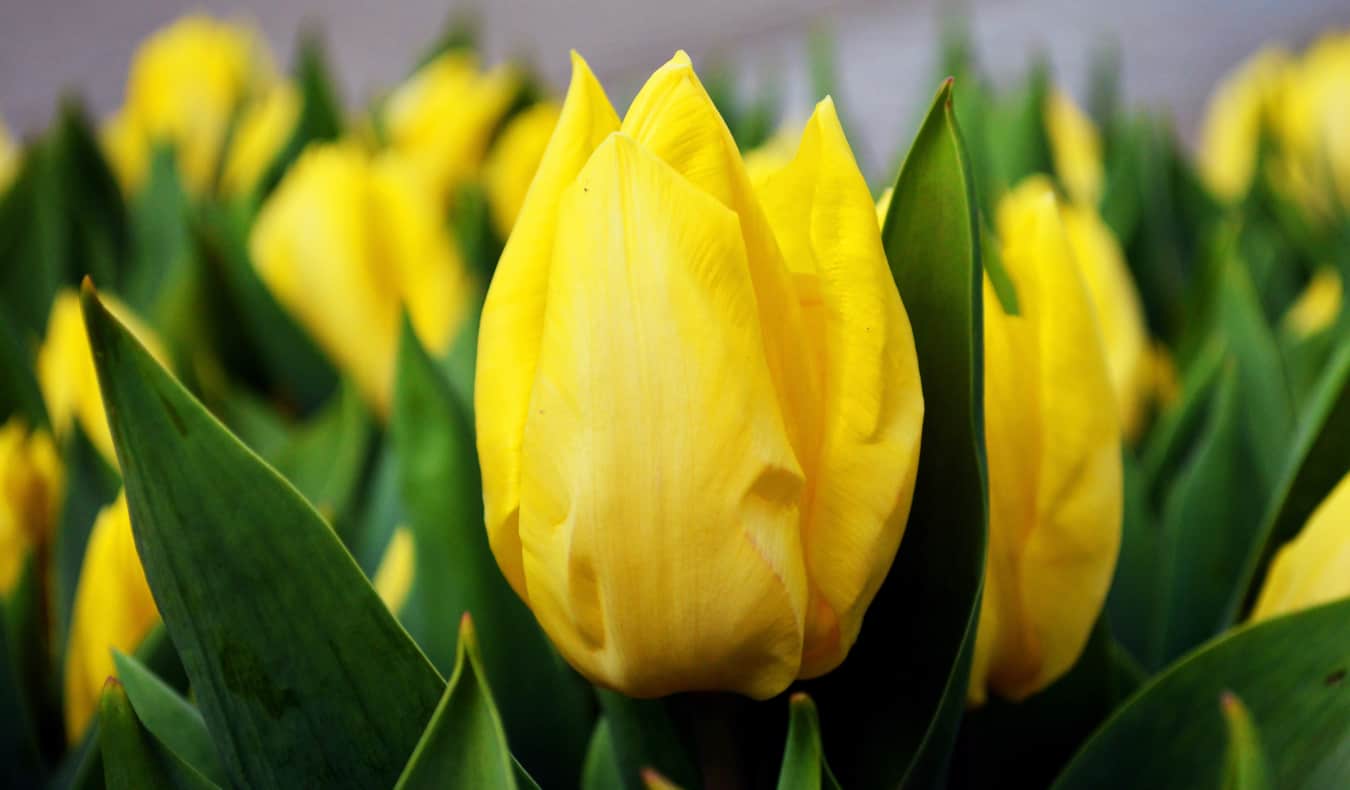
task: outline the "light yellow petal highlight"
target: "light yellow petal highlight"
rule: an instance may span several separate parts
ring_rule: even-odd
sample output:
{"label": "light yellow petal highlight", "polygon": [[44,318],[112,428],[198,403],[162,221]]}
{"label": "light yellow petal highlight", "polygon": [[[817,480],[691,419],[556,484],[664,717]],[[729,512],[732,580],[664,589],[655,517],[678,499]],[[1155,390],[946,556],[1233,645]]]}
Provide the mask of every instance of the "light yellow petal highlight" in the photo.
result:
{"label": "light yellow petal highlight", "polygon": [[1339,273],[1334,267],[1323,267],[1315,273],[1304,290],[1282,319],[1282,328],[1299,338],[1305,338],[1318,333],[1330,327],[1338,317],[1342,309],[1343,287]]}
{"label": "light yellow petal highlight", "polygon": [[563,193],[604,138],[619,127],[618,118],[598,81],[582,58],[573,51],[571,81],[558,122],[526,197],[513,231],[500,258],[487,295],[481,319],[475,386],[475,411],[478,448],[483,475],[485,514],[490,546],[501,569],[517,594],[529,601],[522,568],[518,520],[522,441],[539,354],[550,269],[558,226],[558,207]]}
{"label": "light yellow petal highlight", "polygon": [[87,544],[76,591],[65,664],[65,716],[68,742],[79,743],[97,705],[100,693],[106,679],[115,673],[111,652],[113,648],[126,652],[133,652],[158,620],[159,616],[136,551],[126,499],[124,493],[98,514]]}
{"label": "light yellow petal highlight", "polygon": [[1043,178],[1032,178],[1003,198],[996,212],[1004,265],[1018,292],[1019,315],[1005,314],[987,278],[984,289],[986,442],[989,462],[990,530],[986,580],[969,696],[973,703],[983,702],[987,689],[1017,701],[1049,685],[1070,668],[1079,655],[1100,612],[1113,573],[1119,546],[1122,508],[1120,438],[1109,375],[1090,298],[1070,254],[1051,187]]}
{"label": "light yellow petal highlight", "polygon": [[1055,89],[1046,97],[1045,124],[1055,171],[1072,200],[1086,206],[1096,206],[1100,201],[1104,179],[1100,138],[1093,122],[1065,92]]}
{"label": "light yellow petal highlight", "polygon": [[905,528],[916,476],[923,409],[916,354],[909,321],[891,278],[869,190],[849,148],[832,101],[820,102],[790,163],[758,183],[763,206],[792,273],[807,330],[805,353],[813,353],[822,376],[825,421],[815,475],[809,479],[802,538],[812,593],[807,612],[802,677],[814,677],[839,665],[856,639],[866,609],[887,574]]}
{"label": "light yellow petal highlight", "polygon": [[1322,36],[1292,63],[1275,100],[1271,115],[1281,152],[1275,163],[1276,181],[1297,201],[1318,219],[1336,221],[1340,212],[1350,206],[1350,113],[1346,112],[1346,96],[1350,94],[1350,31],[1333,31]]}
{"label": "light yellow petal highlight", "polygon": [[17,173],[21,159],[21,149],[11,135],[6,125],[0,119],[0,195],[4,195]]}
{"label": "light yellow petal highlight", "polygon": [[392,154],[371,156],[352,143],[313,145],[293,166],[261,210],[250,237],[250,250],[254,265],[273,294],[355,382],[376,413],[385,417],[390,407],[400,314],[405,305],[420,339],[434,354],[446,352],[464,315],[472,285],[464,265],[445,228],[435,201],[411,164]]}
{"label": "light yellow petal highlight", "polygon": [[18,581],[28,555],[35,552],[40,562],[48,560],[64,489],[64,472],[58,452],[49,434],[40,430],[30,431],[19,417],[11,417],[0,428],[0,596],[8,595]]}
{"label": "light yellow petal highlight", "polygon": [[415,561],[414,540],[410,529],[401,525],[394,531],[372,581],[374,587],[382,600],[391,612],[398,613],[402,608],[412,587],[415,570]]}
{"label": "light yellow petal highlight", "polygon": [[[54,432],[58,438],[64,437],[77,420],[85,434],[110,463],[116,464],[115,449],[105,413],[92,353],[86,333],[78,294],[71,290],[63,290],[55,297],[47,324],[46,336],[37,355],[37,376]],[[158,338],[126,307],[109,295],[101,295],[101,300],[162,365],[168,365],[168,356]]]}
{"label": "light yellow petal highlight", "polygon": [[1254,177],[1262,129],[1270,122],[1272,104],[1287,74],[1290,56],[1278,48],[1266,48],[1255,54],[1226,77],[1210,98],[1201,128],[1197,162],[1201,175],[1215,195],[1225,200],[1236,201],[1246,194]]}
{"label": "light yellow petal highlight", "polygon": [[221,176],[220,191],[226,195],[246,195],[255,187],[293,133],[300,116],[301,102],[298,90],[289,83],[279,82],[269,88],[259,100],[252,103],[241,113],[226,155]]}
{"label": "light yellow petal highlight", "polygon": [[556,126],[561,111],[559,106],[551,102],[544,102],[525,110],[510,121],[491,151],[484,167],[483,178],[495,228],[503,239],[509,235],[524,202],[525,197]]}
{"label": "light yellow petal highlight", "polygon": [[1299,534],[1276,553],[1251,615],[1251,621],[1260,621],[1350,596],[1350,475],[1346,475],[1313,513]]}
{"label": "light yellow petal highlight", "polygon": [[681,690],[731,690],[761,699],[780,693],[798,674],[807,586],[797,529],[802,482],[775,400],[737,216],[620,133],[607,139],[562,198],[538,367],[525,430],[520,520],[525,582],[532,609],[563,655],[590,680],[643,698]]}

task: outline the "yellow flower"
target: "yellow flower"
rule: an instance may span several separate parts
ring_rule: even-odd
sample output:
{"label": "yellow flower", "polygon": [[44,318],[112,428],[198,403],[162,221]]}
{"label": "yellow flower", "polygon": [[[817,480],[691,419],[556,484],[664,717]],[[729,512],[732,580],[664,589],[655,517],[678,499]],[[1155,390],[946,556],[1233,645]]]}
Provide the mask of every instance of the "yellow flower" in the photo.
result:
{"label": "yellow flower", "polygon": [[419,173],[423,174],[442,199],[448,199],[457,187],[476,174],[481,166],[493,133],[517,94],[519,80],[509,67],[499,67],[485,74],[479,71],[474,55],[459,51],[443,55],[424,66],[391,96],[385,108],[385,125],[390,146],[409,160]]}
{"label": "yellow flower", "polygon": [[520,211],[527,191],[558,119],[560,108],[552,102],[544,102],[527,109],[511,120],[494,146],[484,167],[483,177],[496,230],[505,238],[510,232]]}
{"label": "yellow flower", "polygon": [[52,540],[63,491],[64,475],[59,456],[50,436],[42,430],[30,431],[18,417],[11,417],[0,428],[0,596],[7,595],[18,581],[26,559],[31,552],[45,553]]}
{"label": "yellow flower", "polygon": [[14,178],[18,170],[21,158],[21,150],[10,134],[8,129],[2,121],[0,121],[0,195],[3,195]]}
{"label": "yellow flower", "polygon": [[372,584],[388,609],[395,613],[399,612],[405,602],[411,589],[415,571],[415,548],[412,533],[407,527],[399,526],[393,534],[372,580]]}
{"label": "yellow flower", "polygon": [[1260,621],[1350,596],[1350,475],[1346,475],[1314,511],[1299,534],[1279,550],[1272,563],[1251,615],[1252,621]]}
{"label": "yellow flower", "polygon": [[75,744],[81,738],[98,703],[99,695],[106,679],[115,673],[111,652],[113,648],[126,652],[133,652],[160,618],[135,548],[125,492],[98,514],[86,547],[75,596],[65,666],[65,716],[68,741]]}
{"label": "yellow flower", "polygon": [[917,365],[908,318],[890,276],[868,190],[828,99],[818,106],[792,162],[754,189],[728,130],[682,51],[648,80],[621,123],[586,63],[574,53],[572,80],[558,124],[492,282],[482,317],[475,402],[489,542],[505,576],[570,663],[594,682],[643,698],[687,690],[730,690],[761,699],[780,693],[794,678],[821,675],[841,663],[857,636],[865,610],[890,567],[904,528],[913,488],[923,411]]}
{"label": "yellow flower", "polygon": [[995,212],[1003,264],[1016,289],[1019,314],[1006,314],[986,277],[984,292],[985,429],[989,468],[990,532],[985,585],[969,691],[971,703],[983,703],[988,690],[1017,701],[1047,686],[1072,666],[1082,649],[1103,605],[1119,549],[1122,506],[1121,439],[1112,399],[1111,383],[1089,294],[1074,263],[1050,184],[1035,176],[1004,196]]}
{"label": "yellow flower", "polygon": [[1350,31],[1325,35],[1291,65],[1274,114],[1274,121],[1282,149],[1277,172],[1283,179],[1282,183],[1305,208],[1323,215],[1333,214],[1335,205],[1350,212],[1350,100]]}
{"label": "yellow flower", "polygon": [[1210,98],[1201,128],[1198,164],[1201,175],[1215,195],[1224,200],[1235,201],[1245,196],[1254,178],[1262,132],[1270,129],[1273,105],[1287,77],[1290,59],[1284,51],[1268,47],[1255,54],[1226,77]]}
{"label": "yellow flower", "polygon": [[1100,201],[1104,179],[1100,139],[1094,124],[1064,91],[1052,90],[1046,98],[1045,121],[1055,171],[1072,201],[1087,206],[1096,206]]}
{"label": "yellow flower", "polygon": [[301,101],[297,90],[290,83],[278,82],[265,92],[259,101],[251,103],[242,111],[223,164],[220,187],[222,193],[229,195],[241,195],[249,192],[273,162],[293,131],[300,115]]}
{"label": "yellow flower", "polygon": [[802,129],[801,125],[784,124],[774,135],[757,147],[744,154],[744,165],[752,184],[759,185],[767,178],[789,164],[795,156]]}
{"label": "yellow flower", "polygon": [[1304,290],[1282,318],[1283,329],[1298,338],[1305,338],[1318,333],[1330,327],[1338,317],[1342,309],[1343,287],[1339,273],[1335,268],[1327,266],[1320,269],[1315,273]]}
{"label": "yellow flower", "polygon": [[1149,356],[1149,341],[1141,302],[1123,253],[1113,234],[1094,209],[1079,205],[1063,205],[1061,209],[1061,220],[1071,253],[1086,286],[1097,320],[1106,357],[1107,368],[1118,409],[1118,417],[1124,437],[1133,438],[1142,426],[1147,405],[1152,396],[1152,362]]}
{"label": "yellow flower", "polygon": [[150,148],[157,144],[173,145],[182,179],[190,192],[201,193],[209,187],[216,172],[234,112],[276,79],[274,67],[260,37],[251,29],[191,14],[150,35],[132,59],[123,106],[104,131],[105,146],[114,169],[127,192],[136,190],[146,177]]}
{"label": "yellow flower", "polygon": [[434,354],[446,352],[466,311],[471,283],[427,187],[408,163],[387,152],[373,157],[351,142],[313,146],[303,153],[262,208],[251,233],[250,249],[254,265],[273,294],[355,382],[376,412],[386,416],[390,405],[401,311],[406,308],[421,340]]}
{"label": "yellow flower", "polygon": [[[85,328],[78,294],[71,290],[63,290],[55,297],[47,323],[46,336],[37,356],[37,376],[53,429],[58,439],[66,436],[74,421],[78,421],[86,436],[111,463],[116,463],[113,441],[105,414],[92,354]],[[161,364],[167,365],[168,357],[158,339],[128,308],[109,296],[101,296],[103,302]]]}

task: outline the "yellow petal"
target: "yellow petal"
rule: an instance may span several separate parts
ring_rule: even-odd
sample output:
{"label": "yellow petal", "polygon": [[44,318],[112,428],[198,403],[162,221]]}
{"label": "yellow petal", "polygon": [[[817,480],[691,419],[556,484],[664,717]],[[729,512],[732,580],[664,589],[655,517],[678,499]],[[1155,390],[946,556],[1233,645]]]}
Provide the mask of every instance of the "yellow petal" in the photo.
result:
{"label": "yellow petal", "polygon": [[905,526],[914,487],[923,411],[916,356],[910,325],[889,271],[869,190],[847,144],[832,101],[819,104],[789,165],[760,182],[758,192],[794,279],[808,334],[803,352],[812,353],[823,376],[824,424],[818,458],[808,464],[815,472],[809,477],[802,537],[812,592],[806,618],[802,677],[812,677],[831,670],[842,661],[857,636],[864,612],[889,570]]}
{"label": "yellow petal", "polygon": [[524,435],[520,522],[525,582],[533,612],[563,654],[585,677],[633,696],[652,697],[680,690],[730,690],[763,699],[782,691],[799,672],[806,584],[797,527],[802,480],[775,401],[737,217],[621,133],[603,143],[561,201],[540,352]]}
{"label": "yellow petal", "polygon": [[1066,93],[1056,89],[1046,97],[1045,124],[1055,171],[1073,201],[1088,206],[1096,206],[1099,202],[1104,178],[1100,140],[1094,124]]}
{"label": "yellow petal", "polygon": [[96,707],[105,680],[115,673],[111,652],[113,648],[126,652],[132,652],[160,619],[136,551],[125,496],[122,492],[117,500],[99,513],[89,537],[76,590],[65,665],[65,715],[68,741],[73,744],[80,740]]}
{"label": "yellow petal", "polygon": [[18,580],[30,551],[37,551],[42,558],[50,557],[56,522],[63,495],[64,473],[59,455],[49,434],[40,430],[30,431],[19,417],[11,417],[0,428],[0,595],[7,595]]}
{"label": "yellow petal", "polygon": [[21,150],[12,137],[4,123],[0,119],[0,196],[5,193],[18,170],[21,157]]}
{"label": "yellow petal", "polygon": [[560,108],[552,102],[543,102],[524,111],[510,121],[495,144],[484,167],[484,183],[488,196],[495,228],[502,237],[506,238],[514,225],[536,170],[557,124]]}
{"label": "yellow petal", "polygon": [[1298,338],[1306,338],[1330,327],[1340,314],[1342,306],[1342,283],[1338,270],[1328,266],[1318,270],[1295,302],[1289,309],[1282,320],[1283,329]]}
{"label": "yellow petal", "polygon": [[144,132],[128,111],[123,108],[104,123],[100,131],[100,144],[116,179],[124,192],[129,195],[136,193],[145,180],[149,166],[150,146]]}
{"label": "yellow petal", "polygon": [[1122,496],[1120,437],[1109,376],[1091,302],[1070,255],[1051,188],[1043,178],[1033,178],[1010,193],[1000,202],[997,218],[1004,265],[1018,292],[1019,315],[1005,315],[989,281],[985,279],[985,406],[990,498],[990,533],[985,592],[971,686],[987,688],[1017,701],[1047,686],[1071,667],[1082,649],[1103,605],[1119,549]]}
{"label": "yellow petal", "polygon": [[372,582],[374,587],[388,609],[397,614],[402,608],[411,589],[415,571],[414,541],[411,531],[406,527],[400,526],[394,531]]}
{"label": "yellow petal", "polygon": [[1288,55],[1277,48],[1267,48],[1252,56],[1222,81],[1210,98],[1201,129],[1197,163],[1201,174],[1212,191],[1223,200],[1236,201],[1245,195],[1254,177],[1262,129],[1270,115],[1270,108],[1288,67]]}
{"label": "yellow petal", "polygon": [[483,476],[485,516],[490,545],[500,567],[516,593],[528,601],[521,562],[521,546],[518,531],[521,452],[531,388],[535,377],[551,263],[558,226],[557,208],[562,195],[602,140],[620,125],[606,94],[581,56],[572,52],[572,78],[555,131],[548,144],[511,235],[500,258],[487,295],[481,318],[475,387],[475,411],[478,448]]}
{"label": "yellow petal", "polygon": [[1313,513],[1297,537],[1280,549],[1271,565],[1251,616],[1252,621],[1260,621],[1350,596],[1350,475],[1346,475]]}
{"label": "yellow petal", "polygon": [[221,175],[220,191],[227,195],[245,195],[256,186],[258,181],[272,164],[292,133],[299,118],[301,106],[300,97],[295,87],[288,83],[278,82],[257,101],[253,102],[241,113],[227,152]]}

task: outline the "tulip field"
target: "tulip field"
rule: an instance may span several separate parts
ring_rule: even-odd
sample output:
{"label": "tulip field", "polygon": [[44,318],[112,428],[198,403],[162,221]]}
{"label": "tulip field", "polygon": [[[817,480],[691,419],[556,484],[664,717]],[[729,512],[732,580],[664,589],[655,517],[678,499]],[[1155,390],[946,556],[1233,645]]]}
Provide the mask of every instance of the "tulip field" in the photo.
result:
{"label": "tulip field", "polygon": [[599,79],[582,51],[542,53],[572,70],[560,91],[523,61],[490,61],[463,19],[409,48],[406,77],[363,104],[342,95],[321,31],[306,32],[287,67],[250,23],[193,13],[147,33],[133,55],[119,109],[95,115],[74,86],[41,130],[0,131],[0,788],[647,788],[956,788],[1350,788],[1350,309],[1350,28],[1254,52],[1214,87],[1193,141],[1107,87],[1077,101],[1043,62],[1017,74],[989,74],[957,30],[921,83],[931,95],[880,173],[860,164],[851,111],[867,97],[831,94],[828,45],[814,54],[813,107],[798,116],[679,51],[651,52],[647,80],[626,94]]}

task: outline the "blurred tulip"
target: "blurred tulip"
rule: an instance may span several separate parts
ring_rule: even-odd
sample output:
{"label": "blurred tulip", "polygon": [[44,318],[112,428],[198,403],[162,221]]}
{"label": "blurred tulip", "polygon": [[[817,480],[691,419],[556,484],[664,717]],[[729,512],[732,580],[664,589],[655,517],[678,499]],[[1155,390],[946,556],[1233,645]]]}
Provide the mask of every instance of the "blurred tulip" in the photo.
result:
{"label": "blurred tulip", "polygon": [[1304,208],[1327,219],[1350,216],[1350,109],[1350,35],[1350,31],[1325,35],[1290,65],[1287,80],[1276,104],[1275,123],[1281,155],[1276,173],[1282,178],[1282,184]]}
{"label": "blurred tulip", "polygon": [[998,205],[996,219],[1003,265],[1016,290],[1018,314],[1006,314],[987,277],[984,286],[985,430],[989,469],[990,521],[986,578],[969,691],[970,702],[982,704],[988,691],[1017,702],[1062,676],[1078,658],[1100,613],[1113,573],[1120,542],[1122,506],[1121,440],[1108,367],[1088,289],[1075,263],[1051,185],[1042,177],[1032,177],[1004,196]]}
{"label": "blurred tulip", "polygon": [[[8,595],[18,581],[27,557],[34,553],[44,555],[52,540],[63,491],[64,475],[59,455],[50,436],[43,430],[30,431],[20,418],[11,417],[0,428],[0,596]],[[39,556],[37,561],[44,562],[46,556]]]}
{"label": "blurred tulip", "polygon": [[353,379],[370,405],[382,416],[390,407],[401,310],[406,309],[421,340],[434,354],[447,351],[468,307],[471,282],[429,190],[409,163],[388,152],[372,156],[350,142],[312,146],[294,164],[262,208],[250,236],[250,252],[258,273],[277,299]]}
{"label": "blurred tulip", "polygon": [[1289,56],[1280,49],[1266,48],[1249,58],[1222,81],[1210,98],[1201,129],[1197,163],[1202,177],[1216,196],[1227,201],[1237,201],[1247,194],[1254,177],[1263,134],[1271,130],[1273,108],[1288,73]]}
{"label": "blurred tulip", "polygon": [[1339,272],[1333,267],[1323,267],[1315,273],[1303,291],[1282,319],[1283,328],[1298,338],[1306,338],[1331,327],[1339,316],[1342,308],[1343,286]]}
{"label": "blurred tulip", "polygon": [[75,596],[65,662],[65,716],[68,741],[73,744],[80,740],[98,703],[99,694],[107,678],[115,673],[111,649],[133,652],[160,618],[142,568],[134,541],[125,492],[99,513],[88,539]]}
{"label": "blurred tulip", "polygon": [[1071,200],[1083,206],[1097,206],[1101,198],[1104,179],[1101,144],[1096,127],[1068,95],[1059,90],[1052,90],[1046,98],[1045,122],[1054,168]]}
{"label": "blurred tulip", "polygon": [[400,526],[394,531],[371,583],[390,612],[398,614],[411,590],[415,569],[415,548],[412,533],[407,527]]}
{"label": "blurred tulip", "polygon": [[444,200],[452,196],[456,188],[475,175],[481,167],[494,131],[519,93],[519,78],[510,67],[502,66],[486,73],[480,72],[474,55],[454,50],[437,58],[421,68],[404,84],[390,96],[384,110],[385,128],[391,148],[410,161],[419,174],[426,178],[438,197]]}
{"label": "blurred tulip", "polygon": [[507,238],[517,218],[529,187],[558,119],[560,108],[552,102],[543,102],[523,111],[510,121],[494,145],[485,165],[483,176],[495,228],[502,238]]}
{"label": "blurred tulip", "polygon": [[5,192],[17,173],[21,158],[21,149],[11,135],[5,124],[0,119],[0,196]]}
{"label": "blurred tulip", "polygon": [[[105,414],[92,354],[77,293],[64,289],[55,296],[47,324],[46,335],[37,355],[37,377],[54,433],[59,438],[66,436],[74,421],[78,421],[85,434],[110,463],[116,464],[115,448]],[[133,333],[161,364],[168,365],[168,357],[156,336],[126,307],[110,296],[102,296],[103,302]]]}
{"label": "blurred tulip", "polygon": [[[135,192],[147,177],[151,148],[165,144],[173,146],[180,175],[189,192],[202,193],[212,186],[235,113],[241,113],[241,129],[252,126],[250,102],[266,95],[277,80],[275,68],[260,36],[248,27],[222,22],[203,15],[188,15],[152,34],[134,55],[128,76],[123,105],[104,129],[104,145],[114,169],[127,192]],[[247,158],[260,159],[258,133],[252,131]],[[289,132],[289,127],[274,136],[271,151],[277,151]]]}
{"label": "blurred tulip", "polygon": [[796,678],[822,675],[843,661],[900,544],[913,491],[923,410],[913,338],[883,252],[871,199],[828,98],[817,107],[792,162],[754,189],[728,130],[682,51],[648,80],[621,123],[586,63],[574,53],[572,82],[557,126],[491,284],[482,317],[475,402],[489,541],[504,574],[569,662],[592,681],[643,698],[685,690],[730,690],[761,699],[777,694]]}
{"label": "blurred tulip", "polygon": [[251,102],[241,114],[233,135],[222,167],[220,187],[221,192],[228,195],[242,195],[251,191],[274,161],[298,122],[301,108],[301,99],[295,87],[289,83],[278,82],[268,88],[258,101]]}
{"label": "blurred tulip", "polygon": [[1350,596],[1350,473],[1344,477],[1314,511],[1299,534],[1279,550],[1271,565],[1251,615],[1252,621],[1260,621]]}

